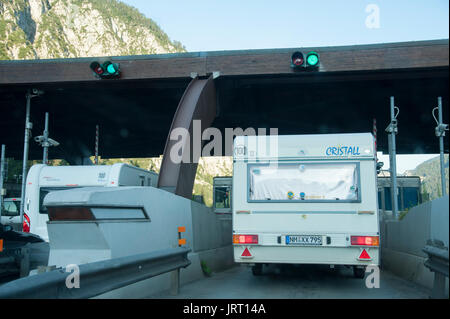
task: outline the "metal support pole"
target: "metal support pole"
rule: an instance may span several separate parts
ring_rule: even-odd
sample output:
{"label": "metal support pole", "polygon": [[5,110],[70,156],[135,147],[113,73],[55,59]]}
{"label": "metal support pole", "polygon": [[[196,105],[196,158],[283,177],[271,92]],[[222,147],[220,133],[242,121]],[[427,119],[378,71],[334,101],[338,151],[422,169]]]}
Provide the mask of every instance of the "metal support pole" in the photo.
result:
{"label": "metal support pole", "polygon": [[42,142],[43,150],[43,164],[47,165],[48,163],[48,151],[49,145],[50,145],[48,140],[49,136],[48,127],[49,115],[47,111],[45,114],[45,128],[43,134],[43,144]]}
{"label": "metal support pole", "polygon": [[[446,181],[445,177],[444,160],[444,140],[445,130],[442,135],[441,133],[439,137],[440,151],[440,160],[441,178],[442,196],[446,196]],[[443,124],[442,115],[442,97],[438,97],[438,115],[439,125]]]}
{"label": "metal support pole", "polygon": [[29,146],[30,132],[32,128],[32,123],[30,123],[30,101],[33,96],[30,89],[26,92],[26,116],[25,123],[24,146],[23,160],[22,177],[21,197],[20,208],[20,221],[22,226],[23,224],[24,203],[25,199],[25,190],[26,180],[27,166]]}
{"label": "metal support pole", "polygon": [[0,171],[0,219],[1,217],[4,205],[4,191],[3,187],[4,183],[5,167],[5,145],[2,144],[1,149]]}
{"label": "metal support pole", "polygon": [[[397,123],[397,118],[399,110],[395,105],[393,95],[390,98],[390,105],[391,121],[389,125],[386,129],[386,131],[388,134],[389,150],[390,166],[391,188],[391,194],[392,208],[393,218],[397,220],[398,214],[397,187],[397,180],[396,157],[396,140],[395,136],[398,132]],[[395,109],[397,109],[397,113],[395,113]]]}
{"label": "metal support pole", "polygon": [[43,94],[45,92],[35,89],[31,89],[33,90],[28,89],[26,95],[26,114],[25,123],[24,146],[23,162],[22,173],[22,185],[21,190],[20,213],[20,219],[21,225],[23,225],[23,221],[25,194],[26,177],[27,171],[27,166],[29,146],[29,140],[31,136],[32,123],[30,121],[30,110],[31,98],[38,96]]}
{"label": "metal support pole", "polygon": [[95,165],[98,165],[98,160],[99,152],[98,154],[99,144],[99,125],[96,125],[96,129],[95,146]]}
{"label": "metal support pole", "polygon": [[49,113],[45,112],[45,126],[44,130],[43,135],[35,137],[35,141],[39,143],[43,148],[43,164],[48,165],[48,151],[50,146],[57,146],[60,144],[59,143],[49,137],[49,128],[48,130],[49,122]]}
{"label": "metal support pole", "polygon": [[374,148],[375,162],[378,162],[377,153],[377,131],[376,120],[374,117],[373,122],[373,128],[374,144]]}
{"label": "metal support pole", "polygon": [[[435,119],[437,123],[437,127],[435,129],[435,133],[439,140],[440,160],[440,164],[441,184],[442,196],[446,196],[446,183],[444,163],[444,141],[445,131],[448,130],[448,125],[443,123],[442,114],[442,97],[438,97],[438,107],[434,108],[432,114]],[[433,112],[437,109],[438,111],[438,118],[437,120]]]}

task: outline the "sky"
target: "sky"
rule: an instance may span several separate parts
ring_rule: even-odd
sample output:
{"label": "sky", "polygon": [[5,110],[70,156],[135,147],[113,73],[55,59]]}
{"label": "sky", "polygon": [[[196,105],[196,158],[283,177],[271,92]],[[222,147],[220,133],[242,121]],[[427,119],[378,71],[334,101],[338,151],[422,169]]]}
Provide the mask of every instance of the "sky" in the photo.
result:
{"label": "sky", "polygon": [[[122,0],[156,22],[170,38],[181,42],[189,52],[256,49],[333,46],[442,39],[449,39],[449,4],[447,0],[381,0],[377,1],[357,0],[340,1],[336,0],[276,0],[191,0]],[[439,154],[428,154],[424,155],[398,155],[397,160],[397,172],[402,175],[406,170],[412,170],[420,163],[434,157]],[[385,163],[383,169],[390,168],[388,155],[380,155],[379,159]]]}
{"label": "sky", "polygon": [[[295,1],[287,0],[190,0],[122,0],[156,22],[171,39],[180,41],[189,52],[206,51],[301,47],[346,45],[438,39],[449,38],[449,5],[447,0],[381,0],[377,1],[357,0],[319,0],[311,1],[299,0]],[[369,24],[370,28],[365,23],[378,12],[379,25]],[[376,13],[372,8],[374,4],[378,8]]]}
{"label": "sky", "polygon": [[[399,174],[403,174],[407,171],[410,171],[416,168],[420,164],[432,158],[439,157],[439,154],[430,154],[410,155],[406,155],[402,154],[396,156],[396,160],[397,172]],[[379,161],[384,163],[382,170],[388,170],[390,166],[389,158],[389,154],[383,154],[380,152],[376,154]]]}

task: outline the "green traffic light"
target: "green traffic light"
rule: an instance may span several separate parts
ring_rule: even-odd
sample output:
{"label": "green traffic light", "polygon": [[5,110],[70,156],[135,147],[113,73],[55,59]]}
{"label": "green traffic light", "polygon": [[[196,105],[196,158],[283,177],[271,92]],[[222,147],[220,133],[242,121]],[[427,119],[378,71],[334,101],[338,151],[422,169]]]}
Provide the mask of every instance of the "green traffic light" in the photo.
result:
{"label": "green traffic light", "polygon": [[120,78],[120,64],[118,63],[113,63],[110,61],[106,61],[101,64],[97,61],[93,61],[90,65],[91,70],[93,71],[97,78],[104,79],[109,79]]}
{"label": "green traffic light", "polygon": [[112,63],[108,65],[107,68],[107,72],[111,74],[113,74],[117,71],[114,65],[114,63],[113,65]]}
{"label": "green traffic light", "polygon": [[317,66],[319,62],[319,57],[317,53],[315,52],[309,52],[307,56],[306,61],[309,66]]}

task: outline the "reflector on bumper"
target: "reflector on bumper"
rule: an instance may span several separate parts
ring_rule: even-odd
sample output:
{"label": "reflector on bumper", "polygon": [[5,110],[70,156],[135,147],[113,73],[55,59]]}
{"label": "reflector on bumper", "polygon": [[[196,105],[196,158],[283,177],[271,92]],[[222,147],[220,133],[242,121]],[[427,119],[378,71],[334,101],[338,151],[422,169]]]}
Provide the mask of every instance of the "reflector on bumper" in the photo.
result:
{"label": "reflector on bumper", "polygon": [[356,259],[364,261],[368,261],[372,260],[372,259],[366,250],[367,249],[363,249],[360,254],[358,258]]}
{"label": "reflector on bumper", "polygon": [[241,258],[253,258],[253,257],[247,247],[246,247],[241,255]]}

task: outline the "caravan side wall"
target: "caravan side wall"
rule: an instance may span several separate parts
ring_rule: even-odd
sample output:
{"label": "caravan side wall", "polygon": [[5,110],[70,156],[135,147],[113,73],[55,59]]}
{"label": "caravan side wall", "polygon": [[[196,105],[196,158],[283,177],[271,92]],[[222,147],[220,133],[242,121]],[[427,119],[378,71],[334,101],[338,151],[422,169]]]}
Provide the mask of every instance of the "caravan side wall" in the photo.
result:
{"label": "caravan side wall", "polygon": [[[279,157],[268,160],[258,156],[254,158],[235,158],[233,169],[233,224],[234,262],[251,264],[266,263],[321,264],[366,265],[379,263],[379,245],[352,245],[352,236],[369,240],[379,240],[379,231],[375,160],[373,154],[371,134],[360,134],[354,141],[350,135],[279,136]],[[319,193],[325,189],[332,191],[348,182],[335,177],[329,167],[354,167],[358,177],[354,179],[358,194],[353,198],[349,194],[348,199],[343,198],[331,200]],[[359,149],[368,151],[362,156],[336,157],[324,156],[324,151],[330,145],[359,145]],[[258,189],[253,184],[258,179],[269,178],[271,173],[274,178]],[[248,138],[257,139],[266,137],[241,137],[235,139],[235,144],[248,145]],[[318,167],[325,168],[323,172],[319,171],[307,175],[308,170]],[[279,165],[273,170],[265,169],[269,162]],[[363,250],[371,257],[364,259],[360,258]],[[298,156],[300,144],[303,153],[310,156]],[[294,171],[297,167],[306,171],[298,174]],[[318,176],[324,172],[330,174],[328,179],[324,174],[321,180]],[[305,178],[305,183],[301,184],[297,178]],[[293,168],[285,174],[284,167]],[[348,191],[349,183],[343,190]],[[321,151],[320,142],[325,147]],[[320,191],[313,192],[315,186]]]}
{"label": "caravan side wall", "polygon": [[136,167],[126,164],[122,163],[118,163],[111,166],[110,176],[110,180],[107,186],[150,186],[155,187],[157,186],[158,174]]}

